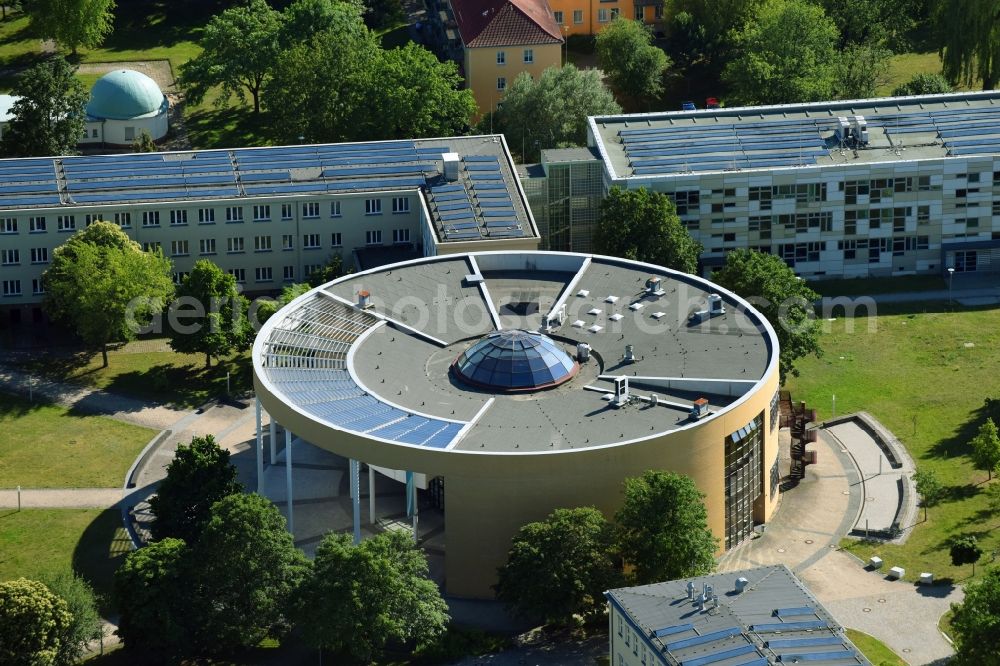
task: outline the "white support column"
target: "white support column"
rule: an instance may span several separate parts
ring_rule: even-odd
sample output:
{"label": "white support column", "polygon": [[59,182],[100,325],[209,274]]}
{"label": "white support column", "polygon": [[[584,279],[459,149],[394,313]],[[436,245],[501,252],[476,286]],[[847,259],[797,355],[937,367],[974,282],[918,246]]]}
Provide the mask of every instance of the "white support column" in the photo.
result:
{"label": "white support column", "polygon": [[276,449],[277,423],[271,416],[269,427],[269,464],[274,466],[276,458]]}
{"label": "white support column", "polygon": [[353,536],[355,545],[360,543],[361,539],[360,508],[360,462],[354,459],[350,459],[349,463],[350,485],[350,492],[352,501],[353,517]]}
{"label": "white support column", "polygon": [[419,512],[418,497],[418,491],[417,486],[413,483],[413,508],[412,525],[414,542],[418,543],[418,516]]}
{"label": "white support column", "polygon": [[258,397],[255,401],[256,423],[256,448],[257,490],[258,495],[263,493],[263,451],[262,428],[262,409],[260,401]]}
{"label": "white support column", "polygon": [[374,526],[375,523],[375,470],[369,465],[368,470],[369,492],[369,523]]}
{"label": "white support column", "polygon": [[292,463],[292,434],[290,430],[285,428],[286,474],[287,519],[288,527],[288,531],[294,535],[293,502]]}

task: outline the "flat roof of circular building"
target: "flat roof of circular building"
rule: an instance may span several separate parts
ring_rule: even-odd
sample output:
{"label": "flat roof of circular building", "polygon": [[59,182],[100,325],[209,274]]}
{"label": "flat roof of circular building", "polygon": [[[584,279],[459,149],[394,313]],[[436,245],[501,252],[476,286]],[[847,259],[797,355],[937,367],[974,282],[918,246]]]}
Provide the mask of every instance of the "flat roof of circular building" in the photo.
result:
{"label": "flat roof of circular building", "polygon": [[[301,296],[270,318],[258,335],[253,352],[255,378],[261,388],[298,415],[332,431],[347,431],[383,444],[482,454],[539,454],[621,444],[663,435],[719,416],[748,397],[777,372],[777,341],[772,328],[748,303],[704,279],[637,262],[601,256],[547,252],[481,252],[420,259],[343,277]],[[577,360],[580,344],[588,345],[589,357],[570,374],[562,360],[544,374],[562,379],[558,385],[535,378],[537,389],[505,390],[510,379],[492,377],[477,387],[451,370],[456,361],[485,348],[497,351],[496,338],[542,344],[552,359]],[[615,377],[629,378],[629,399],[615,400]],[[690,416],[693,402],[707,398],[710,413],[697,421]],[[724,311],[706,312],[712,294],[719,294]],[[498,330],[529,332],[492,337]],[[359,291],[371,294],[360,307]],[[544,329],[545,336],[528,335]]]}
{"label": "flat roof of circular building", "polygon": [[91,90],[91,97],[85,111],[90,118],[103,119],[128,120],[156,114],[167,110],[169,103],[159,87],[153,79],[142,73],[132,70],[120,69],[109,72],[96,81]]}

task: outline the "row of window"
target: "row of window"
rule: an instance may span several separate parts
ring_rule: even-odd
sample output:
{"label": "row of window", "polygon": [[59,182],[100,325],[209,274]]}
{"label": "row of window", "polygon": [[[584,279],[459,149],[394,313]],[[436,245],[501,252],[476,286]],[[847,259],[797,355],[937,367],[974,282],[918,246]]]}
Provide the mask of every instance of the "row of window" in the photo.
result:
{"label": "row of window", "polygon": [[[186,239],[170,241],[170,256],[186,256],[190,254],[190,241]],[[226,241],[226,252],[231,254],[246,252],[245,237],[228,237]],[[254,252],[269,252],[273,250],[272,236],[260,235],[254,237],[253,244]],[[217,255],[217,240],[213,237],[198,240],[198,250],[201,255]],[[303,234],[302,241],[302,249],[317,249],[322,247],[321,234]],[[394,244],[410,242],[410,229],[393,229],[392,236]],[[366,245],[382,245],[382,230],[367,230],[366,235]],[[285,233],[281,238],[281,250],[286,251],[295,249],[295,235]],[[330,235],[330,248],[343,248],[342,233],[335,232]],[[158,241],[146,241],[142,246],[145,251],[158,251],[162,249],[162,243]],[[5,264],[7,254],[3,254]],[[44,258],[47,262],[47,250]],[[35,256],[33,248],[31,256]]]}
{"label": "row of window", "polygon": [[[529,64],[533,63],[533,49],[529,48],[525,48],[522,53],[523,61],[524,63]],[[506,65],[506,51],[501,50],[496,52],[496,61],[497,65]]]}
{"label": "row of window", "polygon": [[[84,227],[96,221],[106,219],[114,222],[125,229],[132,226],[132,212],[117,212],[110,218],[100,213],[91,213],[83,216]],[[76,215],[61,215],[56,217],[56,230],[63,232],[71,232],[77,230]],[[185,208],[168,211],[170,226],[183,226],[188,224],[188,212]],[[244,208],[240,206],[225,207],[225,219],[227,223],[244,223]],[[302,219],[317,219],[321,217],[320,202],[307,202],[302,204]],[[266,204],[252,206],[253,222],[271,221],[271,206]],[[48,231],[46,216],[33,216],[28,218],[29,232],[39,233]],[[143,211],[141,217],[142,227],[159,227],[161,219],[160,211]],[[392,214],[410,213],[410,201],[408,197],[393,197],[392,202]],[[197,212],[198,224],[214,224],[216,220],[216,208],[199,208]],[[0,218],[0,233],[13,234],[19,231],[17,217]],[[382,215],[382,199],[367,199],[365,203],[365,215]],[[281,220],[292,220],[294,212],[293,204],[280,204]],[[330,217],[341,217],[341,201],[331,201],[329,211]]]}
{"label": "row of window", "polygon": [[[4,249],[0,251],[0,265],[10,266],[11,265],[19,265],[21,261],[20,253],[19,249]],[[49,251],[47,247],[30,248],[30,264],[47,264],[49,261]]]}
{"label": "row of window", "polygon": [[[255,282],[262,283],[274,281],[274,272],[272,266],[254,267],[254,274]],[[225,271],[234,277],[236,282],[241,284],[246,282],[247,273],[245,268],[232,268]],[[282,280],[288,282],[296,280],[296,271],[294,265],[284,265],[282,269]],[[323,264],[312,264],[303,266],[302,274],[305,279],[314,272],[322,268]],[[190,275],[190,271],[178,271],[173,273],[173,282],[178,286]]]}
{"label": "row of window", "polygon": [[[598,9],[597,16],[599,23],[606,23],[612,21],[620,15],[620,10],[617,8],[604,8]],[[573,25],[581,25],[584,21],[584,14],[582,10],[574,10],[572,14]],[[563,11],[554,11],[553,14],[556,23],[560,25],[565,25],[565,15]],[[638,21],[644,21],[644,12],[642,6],[637,5],[635,8],[634,18]],[[661,20],[664,15],[664,9],[662,4],[655,6],[655,16],[656,20]]]}
{"label": "row of window", "polygon": [[[22,291],[21,280],[17,279],[11,280],[2,280],[2,295],[6,297],[22,296]],[[32,293],[35,295],[40,295],[45,293],[41,278],[32,279]]]}

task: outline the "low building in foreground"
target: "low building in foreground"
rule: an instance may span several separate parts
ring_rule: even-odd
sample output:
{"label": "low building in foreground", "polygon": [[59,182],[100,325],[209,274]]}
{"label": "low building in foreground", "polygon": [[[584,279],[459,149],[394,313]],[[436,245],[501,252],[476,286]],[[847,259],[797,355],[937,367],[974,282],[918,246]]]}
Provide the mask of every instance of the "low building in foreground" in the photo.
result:
{"label": "low building in foreground", "polygon": [[609,641],[612,666],[762,666],[799,663],[814,666],[870,666],[870,662],[845,635],[844,629],[785,565],[774,565],[739,571],[612,590],[606,593],[609,605]]}

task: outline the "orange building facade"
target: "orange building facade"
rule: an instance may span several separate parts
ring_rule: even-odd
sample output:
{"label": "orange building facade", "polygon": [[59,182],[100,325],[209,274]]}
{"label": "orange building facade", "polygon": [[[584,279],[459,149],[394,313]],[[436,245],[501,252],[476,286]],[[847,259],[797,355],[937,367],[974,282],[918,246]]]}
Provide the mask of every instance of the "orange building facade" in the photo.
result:
{"label": "orange building facade", "polygon": [[654,25],[664,19],[664,0],[547,0],[554,18],[564,35],[595,35],[618,16],[634,20],[640,20],[649,25]]}

